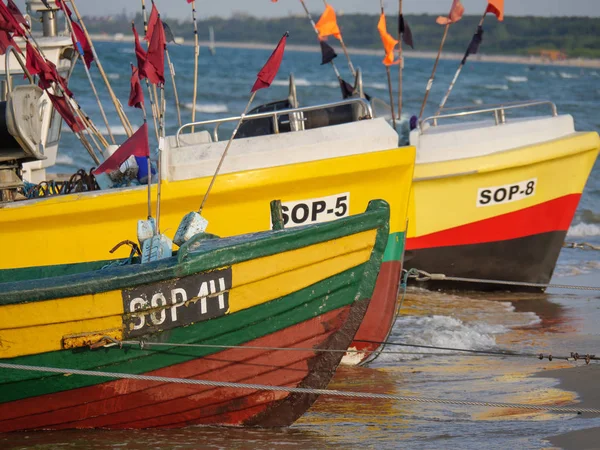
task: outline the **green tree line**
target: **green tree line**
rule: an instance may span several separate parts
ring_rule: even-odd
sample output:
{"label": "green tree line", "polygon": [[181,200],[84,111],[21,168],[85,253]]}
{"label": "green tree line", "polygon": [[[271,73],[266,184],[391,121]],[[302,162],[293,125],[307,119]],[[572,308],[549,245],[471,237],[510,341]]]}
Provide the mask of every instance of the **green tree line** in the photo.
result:
{"label": "green tree line", "polygon": [[[498,22],[494,16],[489,15],[484,25],[484,38],[480,52],[490,54],[528,55],[537,53],[541,50],[559,50],[572,57],[600,58],[600,19],[581,17],[505,17],[504,22]],[[208,40],[208,26],[213,26],[218,41],[238,42],[275,43],[285,30],[290,32],[289,44],[306,45],[315,45],[315,34],[306,17],[294,16],[271,19],[264,19],[242,14],[235,14],[230,18],[209,18],[198,21],[200,40]],[[349,47],[379,49],[381,44],[377,29],[378,15],[348,14],[337,17],[344,39]],[[436,16],[428,15],[405,16],[414,36],[415,50],[434,51],[438,49],[444,27],[435,23]],[[451,26],[445,48],[449,52],[464,52],[480,20],[480,16],[464,16],[461,21]],[[130,22],[124,17],[115,17],[110,19],[90,18],[85,21],[92,33],[130,33]],[[193,39],[193,27],[191,22],[165,18],[176,36],[189,40]],[[397,28],[397,17],[388,17],[388,30],[395,36]],[[141,28],[141,18],[138,14],[136,24]]]}

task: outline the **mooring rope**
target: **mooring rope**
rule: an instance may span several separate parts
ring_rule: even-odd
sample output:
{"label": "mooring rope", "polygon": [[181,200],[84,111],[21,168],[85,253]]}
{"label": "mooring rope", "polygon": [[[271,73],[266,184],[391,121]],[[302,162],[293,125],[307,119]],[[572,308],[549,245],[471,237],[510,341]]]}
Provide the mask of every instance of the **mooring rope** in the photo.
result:
{"label": "mooring rope", "polygon": [[425,271],[417,269],[418,275],[414,275],[410,276],[417,281],[425,282],[426,281],[455,281],[460,282],[492,284],[512,286],[516,286],[540,288],[547,288],[568,289],[590,291],[600,291],[600,287],[594,286],[582,286],[572,285],[535,283],[512,281],[496,280],[469,278],[448,276],[444,274],[432,274]]}
{"label": "mooring rope", "polygon": [[600,409],[587,408],[565,407],[554,405],[538,405],[511,403],[480,401],[460,400],[407,396],[390,394],[368,393],[351,391],[275,386],[256,384],[181,378],[166,377],[109,372],[23,365],[0,363],[0,368],[12,370],[28,371],[97,377],[138,380],[165,383],[169,383],[240,389],[248,389],[262,391],[325,395],[347,398],[370,399],[381,399],[421,403],[467,406],[479,406],[501,408],[506,408],[581,414],[582,413],[600,414]]}

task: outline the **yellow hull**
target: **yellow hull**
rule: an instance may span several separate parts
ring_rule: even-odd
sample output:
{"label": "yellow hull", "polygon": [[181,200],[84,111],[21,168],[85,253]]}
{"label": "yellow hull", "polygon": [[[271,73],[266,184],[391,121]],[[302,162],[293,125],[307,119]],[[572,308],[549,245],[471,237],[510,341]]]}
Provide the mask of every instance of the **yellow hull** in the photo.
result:
{"label": "yellow hull", "polygon": [[[415,149],[411,147],[399,149],[228,174],[220,175],[202,213],[209,221],[208,231],[223,237],[270,229],[270,200],[278,199],[287,202],[301,202],[308,210],[306,224],[332,219],[336,213],[354,215],[364,211],[371,199],[380,198],[389,202],[391,210],[390,233],[405,233],[407,212],[414,167]],[[0,246],[3,250],[3,256],[0,260],[0,270],[102,260],[127,257],[130,251],[123,247],[114,254],[108,253],[116,244],[126,239],[136,241],[137,221],[147,216],[147,191],[144,186],[109,191],[80,194],[30,201],[19,202],[0,208]],[[210,177],[163,184],[160,223],[161,232],[173,236],[184,214],[197,209],[210,181]],[[346,197],[344,201],[319,214],[312,206],[320,199]],[[300,208],[296,218],[304,219],[307,210]]]}
{"label": "yellow hull", "polygon": [[414,196],[410,204],[406,267],[444,274],[451,276],[545,283],[549,281],[565,236],[590,173],[598,155],[600,140],[597,133],[576,133],[568,137],[513,150],[480,157],[417,165],[415,169]]}

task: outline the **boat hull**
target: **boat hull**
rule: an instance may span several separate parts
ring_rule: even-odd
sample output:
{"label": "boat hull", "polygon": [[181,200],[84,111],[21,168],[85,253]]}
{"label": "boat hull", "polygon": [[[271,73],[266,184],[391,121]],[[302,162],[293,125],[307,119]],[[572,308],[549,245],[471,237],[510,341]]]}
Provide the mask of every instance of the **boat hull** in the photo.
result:
{"label": "boat hull", "polygon": [[[309,408],[318,395],[154,381],[130,378],[139,374],[183,379],[318,389],[326,387],[364,317],[375,285],[389,233],[386,206],[379,202],[368,214],[301,229],[250,235],[246,240],[239,238],[203,241],[198,251],[188,246],[172,259],[139,266],[124,266],[0,285],[0,341],[7,343],[0,350],[0,363],[20,365],[21,370],[0,369],[0,432],[48,429],[94,428],[169,428],[200,424],[268,427],[289,426]],[[36,367],[62,369],[64,373],[45,373]],[[74,370],[106,373],[88,376]]]}
{"label": "boat hull", "polygon": [[596,133],[577,133],[569,137],[541,144],[485,156],[441,163],[418,164],[415,172],[414,201],[410,208],[409,230],[405,263],[406,267],[472,280],[468,282],[445,280],[420,282],[419,286],[436,289],[441,288],[475,290],[512,290],[516,291],[541,290],[535,287],[502,285],[485,282],[492,280],[548,284],[551,278],[561,249],[587,180],[597,158],[600,141]]}
{"label": "boat hull", "polygon": [[[384,198],[390,205],[390,238],[384,262],[401,262],[403,248],[395,242],[401,237],[403,245],[406,228],[406,219],[414,166],[414,147],[399,149],[220,175],[203,212],[210,224],[208,231],[223,237],[270,229],[270,201],[276,198],[288,205],[300,204],[295,218],[303,219],[304,206],[310,209],[309,220],[300,225],[326,220],[327,213],[316,214],[318,201],[334,202],[331,208],[342,214],[345,204],[349,215],[359,214],[365,210],[372,198]],[[110,261],[108,252],[121,239],[136,240],[135,221],[147,215],[147,191],[141,187],[137,188],[74,195],[13,204],[0,209],[0,245],[9,248],[16,242],[20,242],[21,251],[12,253],[0,261],[0,277],[10,278],[14,276],[9,269],[30,267],[35,272],[43,271],[45,266],[90,261]],[[165,182],[162,190],[161,215],[161,229],[173,234],[182,217],[199,203],[210,182],[208,177],[176,182]],[[377,322],[381,315],[380,308],[385,309],[385,317],[391,317],[396,305],[398,286],[388,284],[399,278],[399,274],[380,280],[375,310],[367,312],[366,323]],[[376,342],[384,341],[393,322],[387,319],[388,328],[367,326],[361,333],[363,339]],[[113,256],[121,258],[128,257],[129,250],[125,247],[118,250]],[[293,226],[294,209],[289,211],[288,227]],[[346,203],[340,203],[337,210],[334,203],[347,196]],[[327,218],[335,218],[335,213]],[[67,234],[65,224],[69,224]]]}

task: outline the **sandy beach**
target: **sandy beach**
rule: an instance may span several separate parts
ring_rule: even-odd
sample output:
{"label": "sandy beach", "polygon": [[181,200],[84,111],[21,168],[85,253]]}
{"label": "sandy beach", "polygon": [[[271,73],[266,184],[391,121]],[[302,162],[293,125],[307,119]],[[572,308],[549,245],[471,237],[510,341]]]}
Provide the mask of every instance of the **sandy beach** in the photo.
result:
{"label": "sandy beach", "polygon": [[[595,68],[600,68],[600,59],[590,59],[578,58],[559,61],[552,61],[538,56],[494,55],[481,53],[470,57],[470,61],[493,62],[518,64],[541,65],[564,67]],[[270,44],[247,42],[216,42],[214,47],[221,48],[228,48],[272,50],[274,45]],[[92,40],[100,42],[133,42],[133,38],[129,36],[117,36],[102,34],[91,35]],[[431,59],[436,57],[437,52],[419,51],[404,51],[404,56],[408,59],[412,58]],[[316,45],[298,45],[289,44],[285,47],[289,51],[312,52],[316,53],[320,52],[320,47]],[[348,48],[349,53],[359,55],[381,55],[382,51],[371,49]],[[462,53],[443,52],[441,59],[448,60],[460,60],[464,57]],[[200,46],[205,48],[209,46],[209,41],[201,41]],[[192,42],[185,41],[181,45],[193,46]],[[338,47],[334,46],[337,53],[342,54],[342,49]]]}
{"label": "sandy beach", "polygon": [[[579,366],[567,369],[549,370],[538,373],[536,376],[546,378],[555,378],[559,380],[558,388],[568,391],[572,391],[578,394],[580,402],[575,405],[584,408],[600,408],[600,390],[597,385],[597,381],[600,376],[600,365],[592,363],[588,366]],[[600,448],[600,427],[574,431],[556,436],[548,437],[548,439],[553,446],[567,450],[573,450],[596,449]],[[590,414],[581,414],[583,420],[598,416]]]}

